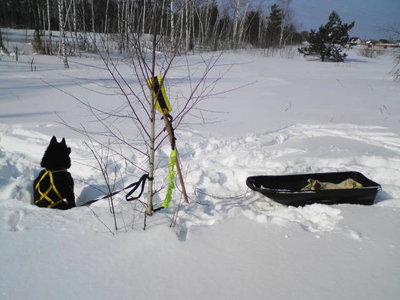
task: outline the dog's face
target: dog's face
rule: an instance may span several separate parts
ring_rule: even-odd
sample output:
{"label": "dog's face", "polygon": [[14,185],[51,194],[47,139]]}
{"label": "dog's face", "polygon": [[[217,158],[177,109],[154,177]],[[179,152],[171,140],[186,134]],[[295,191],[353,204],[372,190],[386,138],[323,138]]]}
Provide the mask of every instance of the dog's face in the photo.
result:
{"label": "dog's face", "polygon": [[64,137],[60,143],[58,143],[56,138],[57,137],[53,136],[47,149],[46,150],[41,162],[41,166],[49,170],[67,169],[71,167],[71,161],[69,156],[71,152],[71,148],[67,147]]}

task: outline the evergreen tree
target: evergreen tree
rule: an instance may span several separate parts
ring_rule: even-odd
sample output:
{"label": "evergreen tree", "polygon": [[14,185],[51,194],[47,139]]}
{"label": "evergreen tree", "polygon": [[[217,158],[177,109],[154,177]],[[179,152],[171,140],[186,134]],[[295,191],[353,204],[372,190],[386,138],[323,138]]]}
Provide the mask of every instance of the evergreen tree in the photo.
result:
{"label": "evergreen tree", "polygon": [[307,41],[309,46],[297,49],[298,51],[306,56],[311,55],[318,55],[323,62],[326,59],[331,59],[337,62],[343,62],[347,54],[342,52],[349,43],[349,32],[353,27],[355,23],[353,22],[349,24],[345,23],[343,24],[338,14],[334,11],[330,14],[328,23],[320,27],[318,32],[311,30]]}
{"label": "evergreen tree", "polygon": [[40,35],[39,29],[38,31],[37,28],[34,32],[34,37],[32,42],[32,46],[33,50],[37,53],[42,54],[45,52],[44,49]]}
{"label": "evergreen tree", "polygon": [[246,36],[247,34],[247,42],[256,47],[260,47],[259,33],[261,18],[260,13],[257,11],[250,11],[247,15],[245,25],[247,29]]}
{"label": "evergreen tree", "polygon": [[283,17],[284,17],[282,10],[279,8],[277,4],[273,4],[275,5],[272,5],[270,14],[268,18],[268,23],[266,35],[266,46],[269,47],[275,47],[279,46],[279,41],[282,28],[281,26],[283,21]]}

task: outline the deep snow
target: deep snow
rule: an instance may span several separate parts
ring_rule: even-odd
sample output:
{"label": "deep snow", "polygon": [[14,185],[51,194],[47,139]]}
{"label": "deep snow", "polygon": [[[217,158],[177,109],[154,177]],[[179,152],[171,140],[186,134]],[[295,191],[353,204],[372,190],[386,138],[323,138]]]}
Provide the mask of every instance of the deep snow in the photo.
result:
{"label": "deep snow", "polygon": [[[219,83],[214,96],[199,104],[206,121],[192,116],[176,131],[190,203],[181,207],[174,227],[170,227],[176,205],[181,199],[178,188],[171,208],[147,218],[147,229],[143,232],[143,209],[138,203],[126,203],[120,195],[116,200],[118,231],[114,229],[107,201],[66,211],[41,209],[31,205],[31,182],[40,169],[39,162],[51,136],[65,137],[72,148],[73,165],[70,170],[76,182],[75,192],[80,202],[97,194],[90,186],[105,187],[101,175],[93,166],[94,162],[84,144],[84,138],[60,123],[60,118],[71,124],[86,123],[91,126],[87,111],[71,97],[57,90],[54,86],[104,107],[114,104],[118,96],[98,92],[114,91],[113,82],[102,68],[102,62],[94,56],[70,59],[70,70],[64,70],[58,58],[31,54],[20,57],[19,62],[13,61],[13,57],[1,56],[0,65],[0,299],[323,299],[398,299],[400,295],[400,157],[400,85],[393,82],[389,74],[394,61],[390,53],[370,59],[362,57],[354,50],[347,61],[339,64],[310,61],[296,55],[290,58],[262,56],[258,53],[225,53],[212,74],[216,78],[229,67],[229,71]],[[359,171],[383,186],[373,206],[313,204],[302,208],[284,207],[248,190],[244,182],[247,176],[265,174],[288,174],[349,170]],[[173,107],[175,96],[190,92],[190,83],[184,80],[183,60],[178,59],[171,72],[167,88]],[[167,145],[157,153],[159,186],[166,183],[166,159],[169,150]],[[138,171],[115,162],[128,183],[141,175]],[[132,72],[128,66],[120,63],[120,69],[128,79]],[[194,64],[203,60],[194,54],[187,59]],[[33,57],[37,72],[31,72],[30,65]],[[131,129],[123,126],[122,133],[128,136]],[[161,202],[164,191],[155,197]]]}

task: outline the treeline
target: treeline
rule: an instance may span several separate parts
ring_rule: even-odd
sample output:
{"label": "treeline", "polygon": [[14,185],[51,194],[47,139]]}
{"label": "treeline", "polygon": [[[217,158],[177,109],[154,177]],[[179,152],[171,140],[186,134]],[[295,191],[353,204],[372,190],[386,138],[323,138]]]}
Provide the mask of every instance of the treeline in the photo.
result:
{"label": "treeline", "polygon": [[290,0],[278,0],[268,8],[254,5],[258,1],[246,0],[224,0],[216,2],[215,0],[0,0],[0,26],[12,28],[27,28],[36,30],[35,43],[36,50],[47,53],[51,53],[51,31],[66,32],[67,44],[70,52],[75,52],[80,49],[90,50],[91,45],[89,41],[91,33],[111,34],[117,42],[120,51],[124,51],[129,45],[132,34],[139,35],[149,34],[156,32],[161,35],[174,46],[178,45],[183,50],[189,51],[193,49],[206,50],[214,50],[232,48],[239,48],[250,45],[257,48],[282,47],[291,44],[297,44],[303,41],[304,35],[297,32],[291,20]]}

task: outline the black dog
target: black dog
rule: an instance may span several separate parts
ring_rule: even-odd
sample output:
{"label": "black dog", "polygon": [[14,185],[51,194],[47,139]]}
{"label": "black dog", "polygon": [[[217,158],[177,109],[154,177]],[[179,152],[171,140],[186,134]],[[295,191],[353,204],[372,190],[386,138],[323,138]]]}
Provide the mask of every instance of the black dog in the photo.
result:
{"label": "black dog", "polygon": [[41,207],[53,208],[65,210],[76,206],[74,192],[74,181],[67,169],[71,167],[71,161],[69,156],[71,152],[71,148],[67,147],[64,137],[59,144],[54,136],[45,152],[40,165],[46,170],[42,170],[38,176],[34,181],[34,196],[33,203],[38,206]]}

